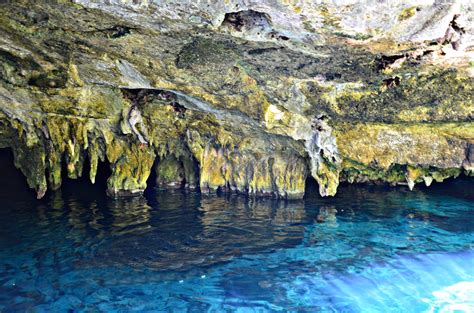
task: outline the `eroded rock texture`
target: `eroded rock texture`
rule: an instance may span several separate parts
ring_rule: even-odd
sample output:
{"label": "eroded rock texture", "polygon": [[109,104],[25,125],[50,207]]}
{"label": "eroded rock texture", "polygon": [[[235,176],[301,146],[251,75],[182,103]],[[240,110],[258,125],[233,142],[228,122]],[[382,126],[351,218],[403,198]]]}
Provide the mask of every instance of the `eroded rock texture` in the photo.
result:
{"label": "eroded rock texture", "polygon": [[100,160],[109,162],[112,173],[107,183],[110,195],[129,195],[143,192],[153,170],[160,186],[198,188],[203,192],[228,191],[292,198],[303,197],[308,174],[317,180],[321,196],[334,195],[340,181],[415,185],[473,173],[474,118],[474,38],[474,5],[468,1],[344,1],[161,1],[157,0],[111,1],[76,0],[72,1],[14,1],[0,4],[0,147],[9,147],[14,151],[15,163],[41,198],[48,189],[59,189],[64,170],[71,179],[88,173],[93,183]]}

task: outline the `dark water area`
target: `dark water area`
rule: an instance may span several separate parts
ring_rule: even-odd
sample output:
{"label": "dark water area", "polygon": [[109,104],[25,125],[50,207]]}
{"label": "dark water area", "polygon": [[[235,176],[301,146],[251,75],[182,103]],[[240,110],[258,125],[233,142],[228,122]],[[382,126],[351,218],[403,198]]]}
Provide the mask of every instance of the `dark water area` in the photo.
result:
{"label": "dark water area", "polygon": [[460,178],[426,188],[418,185],[413,192],[403,187],[343,185],[335,198],[319,198],[314,181],[310,183],[308,195],[302,200],[286,201],[231,195],[207,196],[196,192],[156,190],[152,187],[141,197],[115,200],[105,197],[107,167],[102,165],[96,185],[90,184],[87,179],[65,180],[61,190],[47,193],[44,199],[36,201],[34,192],[28,188],[22,175],[14,168],[10,151],[0,149],[0,312],[473,312],[474,305],[474,179]]}

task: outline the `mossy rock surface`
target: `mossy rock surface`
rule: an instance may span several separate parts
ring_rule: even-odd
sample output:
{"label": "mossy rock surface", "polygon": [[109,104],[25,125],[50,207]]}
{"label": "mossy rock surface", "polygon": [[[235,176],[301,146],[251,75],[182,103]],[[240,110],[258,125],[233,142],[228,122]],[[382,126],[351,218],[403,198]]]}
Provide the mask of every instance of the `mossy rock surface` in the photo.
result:
{"label": "mossy rock surface", "polygon": [[378,1],[369,11],[367,5],[342,2],[310,5],[283,1],[261,1],[236,9],[237,1],[224,1],[208,7],[202,3],[183,2],[181,8],[174,2],[135,1],[122,3],[77,0],[73,1],[19,1],[0,4],[0,147],[11,147],[16,163],[41,198],[48,189],[60,188],[63,177],[76,178],[87,174],[94,183],[99,162],[109,162],[112,174],[108,181],[109,195],[125,195],[143,192],[154,165],[163,184],[179,183],[208,192],[219,190],[289,198],[303,197],[307,175],[313,175],[319,183],[321,194],[334,195],[340,181],[415,185],[473,173],[474,113],[472,55],[472,26],[465,22],[474,11],[472,4],[462,5],[458,15],[453,15],[451,6],[422,4],[417,1],[391,1],[390,6]]}

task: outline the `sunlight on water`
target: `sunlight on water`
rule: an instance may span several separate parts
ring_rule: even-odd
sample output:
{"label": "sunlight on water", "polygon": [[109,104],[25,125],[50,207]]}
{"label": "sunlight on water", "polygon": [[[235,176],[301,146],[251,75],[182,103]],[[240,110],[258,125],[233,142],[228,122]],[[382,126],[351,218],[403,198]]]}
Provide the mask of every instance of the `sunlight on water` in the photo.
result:
{"label": "sunlight on water", "polygon": [[433,292],[433,299],[426,299],[431,307],[427,312],[451,313],[458,312],[474,312],[474,281],[469,282],[461,282],[447,287]]}
{"label": "sunlight on water", "polygon": [[[353,274],[339,273],[324,276],[303,274],[292,283],[286,287],[288,296],[298,298],[305,303],[313,302],[320,305],[337,310],[339,308],[333,306],[335,299],[352,311],[369,312],[437,312],[449,310],[456,308],[452,313],[463,308],[460,312],[471,312],[474,308],[473,286],[474,276],[474,251],[465,253],[425,254],[418,254],[414,256],[397,257],[383,264],[374,264]],[[320,300],[327,299],[325,303]]]}

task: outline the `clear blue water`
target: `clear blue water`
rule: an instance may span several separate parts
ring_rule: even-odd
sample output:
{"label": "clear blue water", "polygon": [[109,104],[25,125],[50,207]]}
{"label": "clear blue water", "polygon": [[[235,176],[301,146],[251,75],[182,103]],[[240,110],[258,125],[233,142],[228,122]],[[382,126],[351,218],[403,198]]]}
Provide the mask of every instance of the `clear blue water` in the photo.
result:
{"label": "clear blue water", "polygon": [[300,201],[257,200],[241,196],[202,196],[198,193],[150,191],[143,197],[125,200],[113,200],[105,198],[102,180],[96,187],[85,181],[67,181],[61,191],[47,194],[45,200],[37,201],[16,170],[12,169],[10,157],[4,154],[0,160],[0,312],[322,312],[474,312],[474,180],[460,179],[427,189],[417,186],[413,193],[404,188],[342,186],[336,198],[320,199],[315,192]]}

